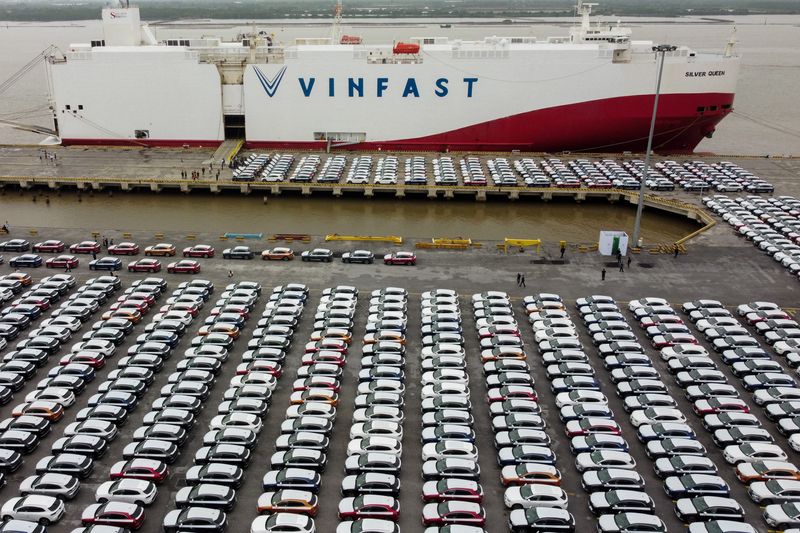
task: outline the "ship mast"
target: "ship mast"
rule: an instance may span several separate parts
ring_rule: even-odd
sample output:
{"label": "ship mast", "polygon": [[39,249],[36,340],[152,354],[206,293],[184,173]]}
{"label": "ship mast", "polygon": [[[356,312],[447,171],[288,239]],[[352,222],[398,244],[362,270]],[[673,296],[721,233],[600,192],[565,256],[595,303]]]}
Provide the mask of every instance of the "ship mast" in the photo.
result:
{"label": "ship mast", "polygon": [[331,44],[338,44],[341,40],[342,35],[341,33],[342,11],[343,9],[341,0],[337,0],[334,10],[334,19],[331,31]]}

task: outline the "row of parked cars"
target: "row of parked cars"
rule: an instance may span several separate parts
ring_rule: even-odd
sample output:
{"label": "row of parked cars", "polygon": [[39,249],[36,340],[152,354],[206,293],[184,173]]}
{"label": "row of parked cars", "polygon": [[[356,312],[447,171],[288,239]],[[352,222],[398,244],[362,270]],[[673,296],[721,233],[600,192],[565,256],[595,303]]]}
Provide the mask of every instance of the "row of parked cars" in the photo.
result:
{"label": "row of parked cars", "polygon": [[[347,475],[342,481],[338,515],[341,520],[336,533],[353,533],[363,531],[377,531],[389,533],[400,533],[396,524],[400,513],[399,499],[403,428],[405,345],[407,294],[403,288],[386,288],[373,291],[370,296],[367,325],[361,352],[361,365],[358,376],[357,393],[354,403],[355,409],[346,451],[345,471]],[[390,317],[399,327],[383,328],[382,322]]]}
{"label": "row of parked cars", "polygon": [[481,350],[481,355],[498,464],[501,468],[501,481],[505,488],[504,503],[510,511],[509,524],[510,531],[574,531],[575,519],[567,510],[568,496],[561,486],[561,472],[555,467],[556,455],[542,415],[524,346],[508,295],[503,292],[491,291],[472,295],[472,304]]}
{"label": "row of parked cars", "polygon": [[[629,308],[639,319],[639,324],[660,354],[677,385],[684,390],[705,430],[712,434],[712,439],[728,457],[727,453],[739,455],[740,446],[748,446],[751,441],[741,437],[736,426],[737,417],[743,409],[747,410],[746,404],[738,398],[725,396],[722,392],[732,390],[724,374],[720,372],[704,347],[700,345],[688,326],[667,301],[656,298],[643,298],[629,303]],[[675,455],[693,456],[696,463],[693,473],[665,479],[665,491],[676,500],[676,511],[681,519],[687,515],[705,531],[715,530],[730,531],[754,531],[750,525],[731,523],[744,522],[745,516],[743,508],[730,494],[730,487],[718,474],[713,461],[703,462],[709,456],[704,446],[699,442],[692,426],[672,398],[672,402],[650,408],[651,417],[662,435],[670,444],[667,448]],[[692,313],[690,319],[715,338],[726,337],[726,333],[713,327],[724,327],[722,323],[717,323],[707,310],[723,308],[720,304],[704,300],[683,303],[683,309],[687,314]],[[758,420],[745,413],[754,429],[759,425]],[[760,436],[770,436],[763,428],[758,428]]]}
{"label": "row of parked cars", "polygon": [[[86,408],[79,411],[74,422],[64,429],[64,436],[54,442],[51,454],[41,459],[35,467],[36,475],[26,478],[20,485],[21,496],[7,501],[1,513],[8,529],[14,521],[23,531],[34,531],[37,523],[44,527],[61,519],[65,511],[64,501],[73,498],[79,489],[81,480],[89,476],[93,469],[93,461],[106,453],[109,443],[117,434],[116,426],[95,420],[94,412],[102,410],[103,400],[117,394],[112,380],[119,376],[110,375],[108,380],[100,385],[97,393],[88,399]],[[111,357],[133,328],[132,322],[114,318],[102,318],[71,349],[26,398],[24,402],[13,409],[11,418],[3,421],[2,446],[14,446],[17,452],[29,453],[74,404],[96,372]],[[26,351],[31,358],[35,349],[49,355],[55,354],[82,326],[121,286],[119,278],[103,277],[88,281],[39,327],[40,336],[57,340],[49,349],[42,343],[39,348],[24,346],[19,351]],[[161,286],[141,285],[128,289],[114,304],[150,307],[160,293]],[[71,308],[82,311],[76,315],[61,313]],[[124,412],[125,408],[115,404],[111,409]],[[98,427],[103,427],[104,438],[99,435]],[[37,367],[47,363],[43,360]]]}
{"label": "row of parked cars", "polygon": [[[574,323],[559,296],[554,294],[540,294],[523,300],[545,368],[545,375],[550,379],[560,420],[565,424],[565,434],[570,440],[569,448],[575,457],[575,466],[581,476],[582,486],[589,494],[589,510],[597,517],[597,530],[602,533],[632,530],[666,531],[662,520],[657,516],[654,501],[644,490],[644,480],[636,470],[637,464],[631,454],[629,445],[601,387]],[[616,347],[621,338],[630,339],[627,335],[630,331],[624,322],[604,319],[595,320],[594,298],[578,300],[578,310],[587,325],[593,343],[610,362],[623,355]],[[616,369],[611,381],[616,384],[618,394],[625,395],[634,390],[631,377]],[[647,418],[643,417],[642,424],[647,424]]]}
{"label": "row of parked cars", "polygon": [[75,279],[69,275],[57,275],[46,277],[35,285],[29,274],[22,272],[15,272],[0,277],[0,323],[0,352],[1,352],[39,317],[64,297],[75,285]]}
{"label": "row of parked cars", "polygon": [[[292,531],[310,533],[317,530],[313,517],[317,514],[319,503],[317,495],[320,487],[321,474],[327,463],[327,453],[337,405],[342,366],[346,357],[352,323],[352,308],[331,303],[332,295],[328,288],[317,311],[315,328],[305,346],[284,419],[280,426],[280,435],[275,443],[275,451],[269,461],[269,470],[263,477],[262,484],[264,491],[258,499],[259,516],[251,523],[251,533],[271,531]],[[262,320],[274,330],[271,335],[275,339],[255,347],[253,364],[272,367],[279,377],[297,321],[308,297],[308,290],[304,285],[291,284],[274,288]],[[326,316],[331,309],[336,309],[336,319],[342,327],[327,326],[324,322],[335,318]],[[279,327],[285,328],[282,342]]]}
{"label": "row of parked cars", "polygon": [[[454,159],[448,155],[431,160],[434,182],[438,185],[458,185],[460,176],[464,185],[486,185],[490,182],[496,186],[519,186],[521,181],[527,187],[548,187],[571,188],[576,187],[638,189],[643,175],[643,161],[638,159],[617,161],[612,159],[597,160],[579,159],[565,161],[558,158],[535,159],[531,158],[511,159],[501,157],[484,160],[476,156],[468,156],[458,160],[459,170],[457,174]],[[685,191],[702,191],[768,193],[775,189],[772,184],[731,162],[678,161],[664,160],[651,166],[645,179],[648,189],[659,191],[672,191],[677,187]],[[399,180],[400,158],[392,155],[379,157],[376,162],[372,155],[359,155],[350,160],[346,183],[357,183],[396,184]],[[290,155],[255,154],[248,157],[244,165],[234,171],[234,180],[252,181],[269,177],[268,181],[284,181],[293,162]],[[289,177],[289,181],[302,182],[339,182],[349,161],[345,156],[330,156],[319,171],[320,159],[316,154],[303,157]],[[428,180],[427,160],[423,155],[405,159],[404,184],[426,184]]]}
{"label": "row of parked cars", "polygon": [[760,250],[770,256],[794,276],[800,276],[800,204],[800,200],[790,196],[763,198],[752,196],[733,198],[723,195],[703,197],[703,203],[733,227],[739,235],[750,241]]}
{"label": "row of parked cars", "polygon": [[481,470],[478,461],[479,452],[476,443],[468,374],[458,293],[449,289],[437,289],[422,293],[421,306],[421,333],[422,347],[420,352],[422,417],[422,497],[424,504],[422,511],[422,523],[428,533],[443,531],[483,532],[486,524],[486,514],[482,505],[484,493],[480,481]]}
{"label": "row of parked cars", "polygon": [[[163,521],[163,531],[223,531],[229,522],[227,514],[237,503],[236,491],[243,481],[244,473],[250,463],[276,381],[275,375],[268,371],[276,366],[257,367],[250,364],[251,350],[266,343],[265,339],[272,334],[268,327],[258,327],[254,332],[243,357],[246,361],[237,366],[236,372],[222,398],[202,440],[202,447],[195,451],[192,467],[186,473],[186,486],[179,490],[175,498],[176,508],[166,514]],[[227,285],[220,295],[204,324],[193,339],[179,367],[180,379],[170,381],[176,383],[179,389],[173,391],[174,397],[183,395],[183,400],[169,400],[176,415],[187,414],[186,421],[195,417],[208,397],[222,366],[254,311],[262,290],[259,283],[244,281]],[[194,286],[200,286],[200,281],[193,281]],[[287,344],[283,337],[281,344]]]}

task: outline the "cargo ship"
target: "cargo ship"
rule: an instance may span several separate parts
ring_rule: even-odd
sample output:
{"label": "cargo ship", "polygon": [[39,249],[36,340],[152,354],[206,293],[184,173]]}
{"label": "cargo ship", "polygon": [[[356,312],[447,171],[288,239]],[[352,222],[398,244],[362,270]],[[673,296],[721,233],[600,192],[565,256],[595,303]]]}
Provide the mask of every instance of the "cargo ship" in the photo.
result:
{"label": "cargo ship", "polygon": [[564,37],[492,37],[471,41],[433,36],[386,44],[369,43],[356,36],[341,35],[341,3],[337,7],[330,38],[299,38],[291,43],[274,42],[266,31],[255,31],[232,41],[212,37],[158,40],[152,28],[141,22],[138,7],[105,8],[102,12],[103,37],[89,43],[71,45],[62,57],[49,59],[48,70],[55,129],[62,144],[177,146],[215,146],[229,139],[241,139],[252,148],[371,150],[589,152],[645,151],[661,54],[665,54],[653,149],[662,153],[690,153],[732,110],[740,61],[732,39],[717,53],[704,53],[680,45],[668,52],[656,52],[654,42],[631,39],[631,29],[618,24],[592,23],[590,3],[579,3],[576,23]]}

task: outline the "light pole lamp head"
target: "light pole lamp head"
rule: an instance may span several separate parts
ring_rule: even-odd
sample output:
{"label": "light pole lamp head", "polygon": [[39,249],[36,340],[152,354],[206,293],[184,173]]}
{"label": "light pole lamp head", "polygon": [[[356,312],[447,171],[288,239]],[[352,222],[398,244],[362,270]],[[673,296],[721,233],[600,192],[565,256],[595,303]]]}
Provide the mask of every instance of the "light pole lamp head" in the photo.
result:
{"label": "light pole lamp head", "polygon": [[677,50],[678,47],[675,45],[663,44],[659,44],[661,45],[656,45],[652,47],[652,51],[657,52],[665,53],[666,52],[671,52]]}

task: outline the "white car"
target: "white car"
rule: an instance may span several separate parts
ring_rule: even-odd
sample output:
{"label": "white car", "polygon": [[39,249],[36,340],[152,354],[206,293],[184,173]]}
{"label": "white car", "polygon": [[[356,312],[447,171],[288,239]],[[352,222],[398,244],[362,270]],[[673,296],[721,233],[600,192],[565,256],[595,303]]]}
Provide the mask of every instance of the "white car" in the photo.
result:
{"label": "white car", "polygon": [[76,343],[71,348],[71,352],[88,351],[97,352],[109,358],[113,355],[116,350],[116,347],[113,342],[96,339]]}
{"label": "white car", "polygon": [[780,310],[780,306],[772,302],[757,301],[746,304],[742,304],[737,307],[737,311],[740,316],[745,316],[749,313],[760,311],[775,310]]}
{"label": "white car", "polygon": [[630,421],[634,427],[661,422],[671,422],[686,423],[686,418],[679,409],[664,407],[649,407],[649,408],[637,410],[632,413],[630,417]]}
{"label": "white car", "polygon": [[708,356],[709,354],[708,350],[703,346],[694,344],[675,344],[675,345],[667,347],[661,349],[660,353],[661,357],[665,362],[675,358],[687,356]]}
{"label": "white car", "polygon": [[394,455],[399,457],[402,453],[402,444],[398,439],[382,436],[369,436],[362,438],[355,438],[350,440],[347,447],[347,456],[362,455],[375,452]]}
{"label": "white car", "polygon": [[352,440],[378,436],[391,438],[398,441],[402,439],[403,431],[401,424],[397,422],[385,420],[371,420],[373,421],[355,423],[351,426],[350,435],[350,439]]}
{"label": "white car", "polygon": [[40,327],[43,328],[54,326],[68,328],[73,334],[82,327],[82,322],[77,318],[66,316],[61,316],[59,317],[49,318],[41,323]]}
{"label": "white car", "polygon": [[666,299],[657,297],[648,297],[630,301],[628,307],[631,312],[638,308],[648,306],[667,306],[670,304]]}
{"label": "white car", "polygon": [[45,387],[47,388],[32,391],[26,395],[25,402],[33,402],[39,400],[43,400],[56,402],[60,404],[65,408],[71,407],[75,403],[76,398],[73,392],[69,389],[58,387]]}
{"label": "white car", "polygon": [[[312,518],[302,514],[286,512],[280,512],[267,515],[262,515],[255,518],[252,522],[250,528],[250,533],[268,533],[272,531],[286,531],[298,533],[316,533],[315,521]],[[345,524],[350,524],[353,522],[345,522]]]}
{"label": "white car", "polygon": [[96,489],[95,498],[98,503],[104,503],[108,501],[116,501],[120,502],[131,503],[142,506],[151,504],[157,496],[157,489],[154,483],[150,481],[137,479],[125,478],[122,479],[104,482]]}
{"label": "white car", "polygon": [[469,442],[450,440],[441,440],[443,441],[426,443],[423,447],[422,452],[422,461],[454,458],[459,459],[465,459],[477,462],[478,458],[478,451],[475,445]]}
{"label": "white car", "polygon": [[636,469],[636,461],[629,453],[616,451],[604,451],[586,452],[578,454],[575,464],[578,471],[582,473],[587,471],[608,468],[614,468],[632,470]]}
{"label": "white car", "polygon": [[3,505],[0,511],[0,517],[5,521],[12,519],[25,520],[38,523],[44,526],[56,523],[62,518],[65,512],[65,506],[62,500],[51,496],[35,495],[17,497],[8,499]]}
{"label": "white car", "polygon": [[568,501],[568,497],[564,490],[557,486],[542,484],[528,484],[520,486],[513,486],[506,489],[504,496],[504,502],[507,508],[512,509],[535,507],[550,507],[563,509],[567,509]]}
{"label": "white car", "polygon": [[608,398],[601,391],[583,390],[575,390],[568,392],[563,392],[556,395],[556,407],[560,409],[566,406],[578,405],[587,403],[607,405],[608,403]]}
{"label": "white car", "polygon": [[262,420],[255,414],[234,412],[226,415],[217,415],[209,422],[209,429],[214,430],[224,429],[228,427],[237,427],[245,429],[249,429],[257,433],[261,432],[262,424]]}
{"label": "white car", "polygon": [[764,443],[746,443],[739,445],[733,445],[725,447],[723,451],[723,456],[728,463],[734,465],[745,462],[770,461],[788,461],[787,454],[778,446],[774,444]]}

